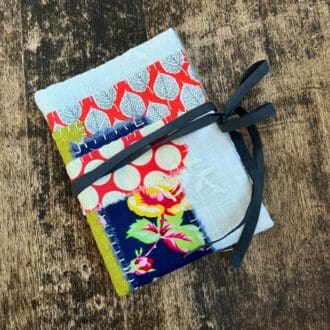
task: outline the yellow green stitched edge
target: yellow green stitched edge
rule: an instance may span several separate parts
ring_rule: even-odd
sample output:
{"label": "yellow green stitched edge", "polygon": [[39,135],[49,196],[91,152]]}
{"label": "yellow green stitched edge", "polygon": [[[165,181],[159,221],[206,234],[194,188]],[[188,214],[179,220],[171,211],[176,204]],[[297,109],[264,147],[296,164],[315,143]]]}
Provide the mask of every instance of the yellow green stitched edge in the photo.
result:
{"label": "yellow green stitched edge", "polygon": [[111,242],[109,238],[104,231],[100,223],[96,212],[92,212],[86,215],[87,220],[97,244],[99,250],[104,260],[107,269],[110,275],[111,279],[116,291],[119,296],[123,296],[129,293],[131,290],[130,286],[125,277],[123,272],[118,264],[117,259],[111,248]]}
{"label": "yellow green stitched edge", "polygon": [[73,159],[70,150],[71,145],[69,144],[72,142],[79,142],[85,137],[87,137],[83,124],[79,121],[78,123],[55,130],[52,134],[54,140],[65,164],[67,164]]}

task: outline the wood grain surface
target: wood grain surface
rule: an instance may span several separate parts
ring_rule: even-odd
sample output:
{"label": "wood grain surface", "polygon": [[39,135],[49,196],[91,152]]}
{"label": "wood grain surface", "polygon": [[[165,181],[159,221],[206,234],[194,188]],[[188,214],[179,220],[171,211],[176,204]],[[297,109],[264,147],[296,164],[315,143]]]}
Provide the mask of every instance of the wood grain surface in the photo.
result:
{"label": "wood grain surface", "polygon": [[[321,0],[307,1],[180,0],[174,1],[143,0],[84,1],[63,0],[0,0],[0,135],[1,139],[0,180],[0,329],[325,329],[329,329],[329,189],[330,27],[329,2]],[[229,267],[229,255],[213,254],[175,272],[121,299],[116,296],[87,224],[81,213],[78,202],[71,194],[69,181],[47,125],[32,99],[35,91],[96,66],[172,26],[178,31],[183,40],[212,100],[221,106],[238,83],[241,72],[251,63],[262,58],[269,58],[272,72],[245,101],[247,107],[271,100],[279,111],[277,117],[259,125],[265,147],[266,167],[266,188],[264,200],[276,224],[275,228],[254,238],[243,266],[236,272]]]}

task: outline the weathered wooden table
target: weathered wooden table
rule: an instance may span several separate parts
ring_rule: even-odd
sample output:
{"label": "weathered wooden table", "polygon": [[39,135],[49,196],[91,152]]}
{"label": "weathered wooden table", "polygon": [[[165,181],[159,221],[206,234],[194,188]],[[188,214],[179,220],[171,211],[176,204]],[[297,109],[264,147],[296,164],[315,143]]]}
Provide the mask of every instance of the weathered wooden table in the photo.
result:
{"label": "weathered wooden table", "polygon": [[[329,204],[329,188],[330,26],[329,3],[325,1],[215,1],[141,1],[81,1],[1,0],[0,5],[0,133],[1,139],[0,180],[0,323],[1,329],[48,329],[52,328],[149,329],[329,329],[329,305],[327,299],[326,263]],[[270,58],[271,73],[246,100],[247,106],[271,99],[279,111],[277,117],[259,126],[264,143],[267,168],[265,202],[277,224],[272,230],[255,238],[242,268],[234,272],[229,267],[229,257],[217,254],[206,257],[122,299],[116,296],[87,224],[81,214],[78,202],[72,195],[62,162],[53,142],[46,123],[33,101],[33,94],[36,90],[92,68],[169,27],[175,27],[183,39],[212,99],[221,105],[238,82],[240,74],[250,63],[262,58]]]}

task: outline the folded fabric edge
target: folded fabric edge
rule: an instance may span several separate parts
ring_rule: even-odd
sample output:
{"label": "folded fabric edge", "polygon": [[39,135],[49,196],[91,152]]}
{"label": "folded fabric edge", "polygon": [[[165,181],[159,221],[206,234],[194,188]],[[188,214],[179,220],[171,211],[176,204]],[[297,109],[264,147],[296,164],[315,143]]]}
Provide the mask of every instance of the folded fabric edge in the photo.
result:
{"label": "folded fabric edge", "polygon": [[43,113],[45,115],[56,108],[64,107],[80,100],[88,95],[92,95],[120,81],[152,64],[158,60],[181,50],[183,46],[177,33],[171,28],[157,35],[143,43],[132,48],[120,55],[92,69],[61,82],[51,85],[44,89],[37,91],[34,95],[35,102]]}
{"label": "folded fabric edge", "polygon": [[102,226],[99,222],[98,216],[96,212],[92,212],[86,215],[87,221],[90,227],[98,248],[101,254],[113,284],[116,291],[119,296],[125,296],[132,290],[122,271],[117,261],[116,257],[111,248],[111,243],[109,238],[103,230]]}

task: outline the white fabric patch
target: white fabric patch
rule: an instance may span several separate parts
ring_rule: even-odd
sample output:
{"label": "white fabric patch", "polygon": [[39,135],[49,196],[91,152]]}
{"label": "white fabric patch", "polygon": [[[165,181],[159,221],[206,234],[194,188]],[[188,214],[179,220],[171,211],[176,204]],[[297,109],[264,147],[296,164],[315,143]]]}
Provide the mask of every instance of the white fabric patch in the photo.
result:
{"label": "white fabric patch", "polygon": [[[242,221],[251,198],[252,185],[233,143],[229,135],[221,132],[216,124],[212,124],[202,129],[185,136],[179,139],[188,145],[187,168],[181,172],[180,176],[183,187],[188,199],[191,203],[197,218],[201,223],[203,228],[210,239],[215,240],[223,236],[232,230]],[[264,208],[259,217],[258,231],[264,230],[272,226],[272,221]],[[239,231],[222,242],[214,244],[214,248],[221,249],[226,242],[239,237]]]}
{"label": "white fabric patch", "polygon": [[[93,170],[104,163],[104,161],[100,160],[94,160],[90,162],[85,166],[84,173],[87,173]],[[109,181],[111,174],[109,174],[100,178],[93,183],[95,185],[102,185]]]}
{"label": "white fabric patch", "polygon": [[[266,208],[265,208],[263,204],[260,211],[260,214],[256,228],[254,232],[254,235],[264,231],[273,227],[273,222],[269,215],[269,214]],[[237,243],[238,242],[242,232],[243,228],[244,227],[240,227],[240,228],[236,230],[225,238],[219,242],[213,244],[213,248],[216,250],[220,250],[231,246]]]}

